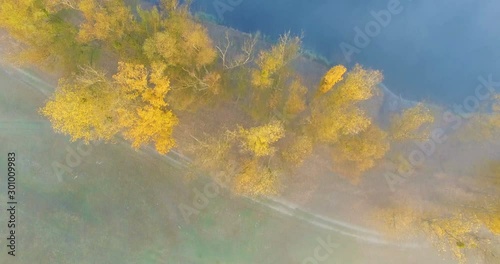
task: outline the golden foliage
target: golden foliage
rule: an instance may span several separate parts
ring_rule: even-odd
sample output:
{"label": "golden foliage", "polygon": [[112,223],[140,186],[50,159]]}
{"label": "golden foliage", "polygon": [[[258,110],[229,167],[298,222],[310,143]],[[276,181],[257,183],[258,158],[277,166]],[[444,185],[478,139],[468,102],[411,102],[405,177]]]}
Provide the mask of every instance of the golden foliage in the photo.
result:
{"label": "golden foliage", "polygon": [[498,204],[497,203],[497,208],[491,208],[493,209],[487,212],[478,213],[477,216],[480,222],[486,226],[492,233],[496,235],[500,235],[500,208]]}
{"label": "golden foliage", "polygon": [[113,76],[114,82],[109,81],[103,73],[90,68],[83,68],[81,73],[67,80],[62,80],[55,94],[41,111],[42,114],[48,117],[56,131],[70,135],[73,140],[82,139],[88,142],[92,140],[110,140],[118,133],[122,133],[126,139],[132,141],[132,146],[136,148],[149,143],[154,143],[157,151],[162,154],[168,152],[174,145],[172,134],[173,127],[179,122],[170,110],[166,109],[165,96],[169,89],[169,81],[163,74],[164,66],[156,63],[150,71],[145,66],[119,62],[119,72]]}
{"label": "golden foliage", "polygon": [[162,25],[163,19],[161,14],[157,7],[153,7],[149,9],[145,10],[139,6],[137,7],[138,19],[138,32],[140,32],[140,36],[146,39],[150,37],[162,29]]}
{"label": "golden foliage", "polygon": [[412,238],[417,235],[419,231],[416,227],[416,223],[420,216],[419,212],[413,209],[408,206],[403,205],[399,205],[395,207],[389,207],[377,209],[374,213],[373,218],[378,229],[382,231],[383,234],[390,237],[394,239],[405,239]]}
{"label": "golden foliage", "polygon": [[[311,124],[309,128],[309,133],[313,135],[317,141],[333,144],[334,151],[333,158],[335,165],[334,169],[345,176],[350,177],[353,182],[357,182],[361,174],[374,166],[376,161],[384,157],[390,146],[387,138],[387,134],[374,124],[364,110],[357,106],[357,102],[369,99],[374,95],[377,90],[377,85],[382,79],[382,74],[378,71],[363,69],[360,65],[356,65],[351,71],[347,73],[345,79],[340,82],[325,96],[317,97],[312,108]],[[335,71],[342,71],[338,67]]]}
{"label": "golden foliage", "polygon": [[77,43],[75,39],[77,31],[75,26],[63,20],[60,14],[52,10],[46,10],[44,1],[32,0],[21,0],[17,1],[5,0],[0,0],[0,27],[6,29],[10,36],[22,44],[23,50],[12,58],[16,62],[22,64],[28,64],[32,63],[42,66],[46,66],[50,68],[56,68],[56,65],[61,65],[71,70],[77,65],[86,59],[89,54],[88,49]]}
{"label": "golden foliage", "polygon": [[154,12],[150,15],[146,15],[147,18],[153,21],[152,30],[146,27],[146,31],[150,32],[151,36],[146,39],[143,45],[143,52],[145,56],[152,64],[159,63],[166,65],[165,69],[169,74],[172,90],[170,103],[173,108],[180,110],[193,110],[199,105],[209,100],[211,96],[215,96],[221,93],[221,74],[215,70],[214,62],[216,61],[217,54],[212,41],[205,27],[193,19],[187,10],[183,8],[177,8],[177,4],[170,3],[163,3],[171,6],[172,10],[169,11],[166,18],[158,18]]}
{"label": "golden foliage", "polygon": [[391,135],[393,139],[400,140],[417,140],[424,141],[429,139],[430,135],[430,126],[434,121],[434,117],[429,109],[420,103],[415,106],[404,110],[402,114],[393,117],[391,124]]}
{"label": "golden foliage", "polygon": [[367,129],[371,125],[371,121],[364,111],[356,107],[349,108],[351,109],[337,108],[328,109],[328,112],[320,112],[317,110],[313,112],[313,120],[312,127],[313,133],[316,135],[316,139],[322,142],[336,143],[342,135],[355,135]]}
{"label": "golden foliage", "polygon": [[145,55],[152,61],[162,61],[169,66],[189,68],[199,68],[210,64],[215,61],[217,54],[212,41],[208,34],[206,29],[200,24],[191,19],[188,14],[180,13],[172,13],[163,23],[163,30],[158,32],[146,40],[143,47]]}
{"label": "golden foliage", "polygon": [[467,263],[466,250],[477,250],[486,252],[489,243],[487,238],[481,236],[479,231],[481,226],[480,222],[475,213],[470,213],[466,214],[455,208],[435,208],[423,211],[416,210],[407,205],[398,205],[396,206],[377,210],[375,214],[378,223],[382,223],[381,229],[387,234],[393,237],[400,238],[414,238],[419,235],[424,235],[440,252],[451,252],[459,263]]}
{"label": "golden foliage", "polygon": [[203,76],[203,81],[202,81],[206,86],[210,92],[211,94],[216,95],[220,94],[221,90],[221,86],[220,82],[221,80],[221,75],[217,72],[210,72]]}
{"label": "golden foliage", "polygon": [[243,150],[251,153],[257,157],[267,156],[271,155],[275,152],[275,148],[271,145],[280,139],[284,136],[284,127],[282,123],[278,121],[273,121],[268,124],[261,126],[255,127],[248,129],[244,129],[240,127],[239,132],[239,136],[241,140],[241,146]]}
{"label": "golden foliage", "polygon": [[121,93],[122,98],[127,99],[123,107],[119,109],[121,116],[126,117],[122,119],[123,134],[125,138],[132,141],[132,147],[137,148],[151,142],[155,144],[156,150],[161,154],[167,153],[175,144],[172,138],[173,127],[177,125],[178,121],[171,111],[163,109],[167,106],[165,97],[170,88],[170,83],[164,72],[166,65],[159,63],[154,63],[149,71],[144,65],[119,62],[118,71],[113,77],[114,80]]}
{"label": "golden foliage", "polygon": [[373,125],[364,131],[356,135],[342,137],[334,147],[334,152],[333,159],[336,164],[342,166],[348,165],[353,176],[361,174],[374,166],[376,161],[384,157],[390,147],[386,133],[376,126]]}
{"label": "golden foliage", "polygon": [[179,0],[161,0],[162,5],[163,5],[168,12],[173,12],[179,9],[181,5],[180,6]]}
{"label": "golden foliage", "polygon": [[252,71],[252,83],[254,87],[261,89],[270,88],[274,83],[280,70],[296,57],[300,48],[301,40],[299,37],[291,37],[290,33],[281,36],[278,44],[274,45],[268,50],[261,51],[256,62],[258,67],[259,68]]}
{"label": "golden foliage", "polygon": [[49,12],[55,13],[65,9],[71,9],[76,10],[78,7],[78,5],[81,0],[43,0],[45,5],[45,6]]}
{"label": "golden foliage", "polygon": [[167,65],[160,63],[153,63],[149,71],[144,65],[120,62],[118,63],[118,72],[112,77],[120,89],[123,96],[129,100],[133,100],[140,97],[142,101],[156,107],[162,107],[167,106],[165,99],[166,94],[170,89],[170,81],[164,74]]}
{"label": "golden foliage", "polygon": [[127,33],[131,31],[136,24],[133,16],[130,10],[122,0],[81,0],[78,5],[78,9],[81,11],[85,21],[80,25],[80,29],[78,33],[77,39],[85,44],[95,40],[102,41],[106,43],[117,44],[122,40]]}
{"label": "golden foliage", "polygon": [[144,101],[155,107],[162,107],[167,106],[165,99],[166,95],[170,89],[170,81],[164,74],[165,68],[166,70],[166,65],[161,63],[152,63],[151,70],[149,76],[150,89],[148,89],[143,93],[142,97]]}
{"label": "golden foliage", "polygon": [[299,79],[294,79],[290,85],[288,98],[285,104],[285,114],[289,116],[293,116],[298,114],[306,109],[306,105],[305,100],[308,89],[302,83]]}
{"label": "golden foliage", "polygon": [[477,219],[473,216],[466,216],[460,213],[444,217],[428,219],[430,218],[424,218],[421,227],[438,249],[439,250],[444,252],[450,250],[460,263],[466,263],[466,257],[464,251],[464,249],[476,248],[478,244],[477,237],[475,234],[477,234],[479,227]]}
{"label": "golden foliage", "polygon": [[267,109],[271,111],[276,110],[279,106],[281,102],[283,93],[279,90],[277,89],[271,90],[268,102]]}
{"label": "golden foliage", "polygon": [[345,66],[341,65],[337,65],[333,67],[326,73],[321,81],[318,92],[321,94],[327,93],[329,91],[334,87],[334,85],[343,80],[343,76],[344,74],[347,70]]}
{"label": "golden foliage", "polygon": [[70,136],[73,141],[81,139],[87,142],[94,140],[109,140],[120,130],[116,123],[117,117],[114,111],[118,104],[118,94],[113,88],[111,83],[107,81],[103,73],[98,72],[91,69],[86,69],[81,75],[66,79],[61,79],[56,92],[40,112],[50,120],[55,130],[59,132]]}
{"label": "golden foliage", "polygon": [[338,84],[334,90],[326,96],[318,98],[313,107],[311,120],[312,124],[312,132],[317,140],[324,142],[336,143],[341,135],[355,135],[365,130],[371,125],[371,121],[364,111],[355,105],[359,101],[368,99],[372,97],[378,83],[382,80],[382,76],[379,71],[367,70],[357,65],[349,72],[344,80]]}
{"label": "golden foliage", "polygon": [[127,127],[123,133],[125,138],[133,142],[131,147],[138,148],[149,143],[154,143],[157,151],[161,154],[165,154],[175,145],[175,141],[172,138],[173,127],[177,125],[178,121],[171,111],[167,111],[151,106],[146,106],[137,110],[137,114],[133,116],[131,127]]}
{"label": "golden foliage", "polygon": [[254,196],[273,195],[279,193],[277,188],[279,183],[278,172],[267,167],[259,165],[256,160],[244,162],[242,172],[238,174],[234,180],[234,184],[233,188],[236,193],[244,195]]}
{"label": "golden foliage", "polygon": [[114,80],[118,85],[124,97],[130,100],[136,99],[138,97],[148,88],[148,74],[145,65],[138,65],[129,63],[119,62],[118,65],[118,71],[113,77]]}
{"label": "golden foliage", "polygon": [[[489,161],[485,164],[481,166],[480,170],[475,175],[474,180],[477,181],[480,188],[486,190],[491,190],[492,195],[488,195],[484,201],[474,201],[474,211],[478,217],[478,218],[493,234],[500,235],[500,196],[498,191],[500,190],[500,160],[492,160],[494,161]],[[477,207],[478,204],[484,204],[480,208]]]}
{"label": "golden foliage", "polygon": [[366,69],[362,68],[358,63],[352,70],[348,72],[346,78],[341,82],[337,86],[335,90],[332,94],[330,99],[331,103],[338,106],[346,104],[351,104],[360,101],[366,100],[371,98],[375,93],[378,84],[383,81],[383,74],[379,71]]}

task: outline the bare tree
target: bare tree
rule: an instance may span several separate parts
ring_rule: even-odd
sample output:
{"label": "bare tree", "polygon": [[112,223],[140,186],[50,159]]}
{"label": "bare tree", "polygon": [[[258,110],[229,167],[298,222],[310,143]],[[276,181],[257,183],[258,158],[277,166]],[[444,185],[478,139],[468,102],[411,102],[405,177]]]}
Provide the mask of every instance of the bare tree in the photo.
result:
{"label": "bare tree", "polygon": [[241,47],[241,52],[235,55],[231,56],[230,51],[234,46],[234,42],[230,38],[229,33],[227,30],[225,33],[225,38],[224,42],[216,46],[217,50],[219,51],[219,55],[222,61],[223,69],[228,70],[233,69],[244,65],[254,60],[254,53],[255,47],[259,37],[259,34],[251,35],[248,39],[247,37]]}

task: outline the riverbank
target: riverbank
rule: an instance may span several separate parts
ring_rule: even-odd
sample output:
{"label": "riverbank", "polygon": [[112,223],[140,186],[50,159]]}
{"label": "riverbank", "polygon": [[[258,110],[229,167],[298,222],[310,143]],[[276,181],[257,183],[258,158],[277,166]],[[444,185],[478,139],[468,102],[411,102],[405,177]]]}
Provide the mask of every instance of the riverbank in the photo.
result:
{"label": "riverbank", "polygon": [[[403,8],[402,12],[393,15],[388,25],[381,27],[380,33],[373,37],[368,45],[360,48],[360,52],[352,55],[351,64],[346,64],[346,59],[340,47],[341,42],[355,46],[356,27],[363,30],[370,21],[377,21],[372,14],[378,12],[383,12],[391,1],[385,0],[365,2],[353,1],[323,1],[305,2],[301,0],[284,0],[269,2],[263,0],[247,1],[225,1],[199,0],[194,2],[194,12],[205,12],[215,17],[222,23],[244,32],[253,32],[260,31],[274,39],[288,30],[297,35],[304,34],[305,47],[332,61],[352,67],[355,62],[368,67],[384,69],[387,76],[386,85],[396,94],[406,98],[419,101],[423,100],[444,105],[458,103],[474,92],[478,76],[492,74],[496,77],[500,76],[499,70],[500,52],[495,47],[500,44],[500,34],[494,22],[500,6],[495,0],[489,0],[479,3],[464,1],[455,2],[448,0],[440,3],[430,0],[418,1],[398,1]],[[218,12],[215,4],[220,4]]]}
{"label": "riverbank", "polygon": [[[359,185],[352,185],[341,176],[332,172],[331,152],[323,146],[319,146],[303,165],[296,169],[287,170],[282,177],[285,188],[283,193],[278,197],[274,197],[275,200],[283,200],[287,204],[307,209],[313,215],[320,215],[326,219],[331,218],[342,222],[349,222],[355,225],[365,225],[367,221],[371,221],[370,214],[379,207],[384,206],[403,196],[407,198],[429,197],[429,193],[442,195],[440,188],[449,187],[449,180],[456,180],[454,173],[461,170],[470,163],[478,163],[495,152],[495,147],[486,143],[477,144],[467,149],[467,154],[474,153],[474,159],[462,160],[456,160],[445,155],[457,151],[465,145],[455,146],[456,141],[449,141],[440,145],[438,150],[430,154],[428,162],[420,164],[415,170],[415,174],[422,186],[408,181],[397,186],[397,191],[391,190],[386,174],[394,170],[394,161],[386,159],[380,161],[374,169],[368,173]],[[247,123],[244,113],[237,109],[232,102],[226,102],[213,106],[207,106],[194,113],[187,112],[179,113],[181,124],[177,127],[174,135],[178,143],[177,152],[187,156],[189,147],[193,141],[192,136],[198,137],[205,133],[217,134],[230,126]],[[376,120],[389,118],[390,111],[399,111],[412,102],[397,97],[384,88],[368,103],[362,107],[369,109],[370,115]],[[304,82],[312,91],[317,86],[322,75],[327,70],[324,65],[300,56],[294,63],[295,68],[304,78]],[[214,25],[207,25],[212,36],[217,41],[221,40],[227,28]],[[399,147],[398,151],[408,149],[411,156],[417,142],[410,142]],[[443,155],[446,162],[452,159],[451,168],[439,166],[443,163]],[[458,183],[453,191],[463,191],[464,184]],[[242,32],[232,31],[231,36],[242,37]],[[447,125],[438,120],[435,126]],[[420,190],[421,187],[431,188],[431,190]],[[260,46],[268,46],[268,43],[261,43]],[[397,153],[391,153],[393,159]],[[404,155],[408,153],[398,153]]]}

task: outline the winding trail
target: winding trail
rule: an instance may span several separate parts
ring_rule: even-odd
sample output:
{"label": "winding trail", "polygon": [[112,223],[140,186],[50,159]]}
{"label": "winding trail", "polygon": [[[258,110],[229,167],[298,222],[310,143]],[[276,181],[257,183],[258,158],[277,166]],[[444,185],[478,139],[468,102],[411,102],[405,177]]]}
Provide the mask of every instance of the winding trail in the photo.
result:
{"label": "winding trail", "polygon": [[[342,221],[330,218],[314,213],[302,208],[298,205],[279,198],[257,199],[255,198],[245,197],[253,202],[277,212],[300,220],[314,226],[346,236],[348,236],[370,244],[387,245],[402,248],[420,248],[424,245],[412,243],[396,243],[383,239],[378,232]],[[36,91],[41,93],[48,98],[54,89],[52,85],[26,70],[3,64],[3,70],[10,75],[15,75],[20,80]],[[189,158],[173,150],[166,155],[161,156],[167,162],[179,168],[187,168],[191,162]],[[156,155],[155,151],[152,147],[148,146],[139,151],[152,155]],[[126,143],[123,139],[121,143]]]}

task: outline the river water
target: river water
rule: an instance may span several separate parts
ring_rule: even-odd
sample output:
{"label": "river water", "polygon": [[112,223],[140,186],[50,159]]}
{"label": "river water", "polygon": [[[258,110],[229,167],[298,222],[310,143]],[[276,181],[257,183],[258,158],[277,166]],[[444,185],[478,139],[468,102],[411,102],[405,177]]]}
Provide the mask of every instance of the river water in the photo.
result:
{"label": "river water", "polygon": [[[193,10],[206,12],[212,15],[223,24],[245,32],[254,32],[259,31],[275,39],[284,32],[289,30],[297,35],[304,34],[304,46],[323,56],[333,64],[343,63],[351,66],[355,63],[382,70],[385,76],[384,84],[394,93],[411,100],[423,100],[444,104],[461,103],[468,96],[474,94],[474,90],[479,83],[478,77],[492,75],[494,80],[500,80],[500,29],[497,22],[497,17],[500,12],[500,2],[493,0],[476,1],[470,0],[422,0],[418,1],[406,0],[375,0],[371,1],[353,0],[273,0],[195,0],[193,6]],[[369,45],[355,45],[356,28],[369,35]],[[351,45],[358,50],[351,56],[346,56],[341,47],[342,43]],[[391,7],[398,12],[392,12],[390,17],[378,21],[375,17],[382,12],[390,11]],[[374,23],[378,23],[379,31]]]}

